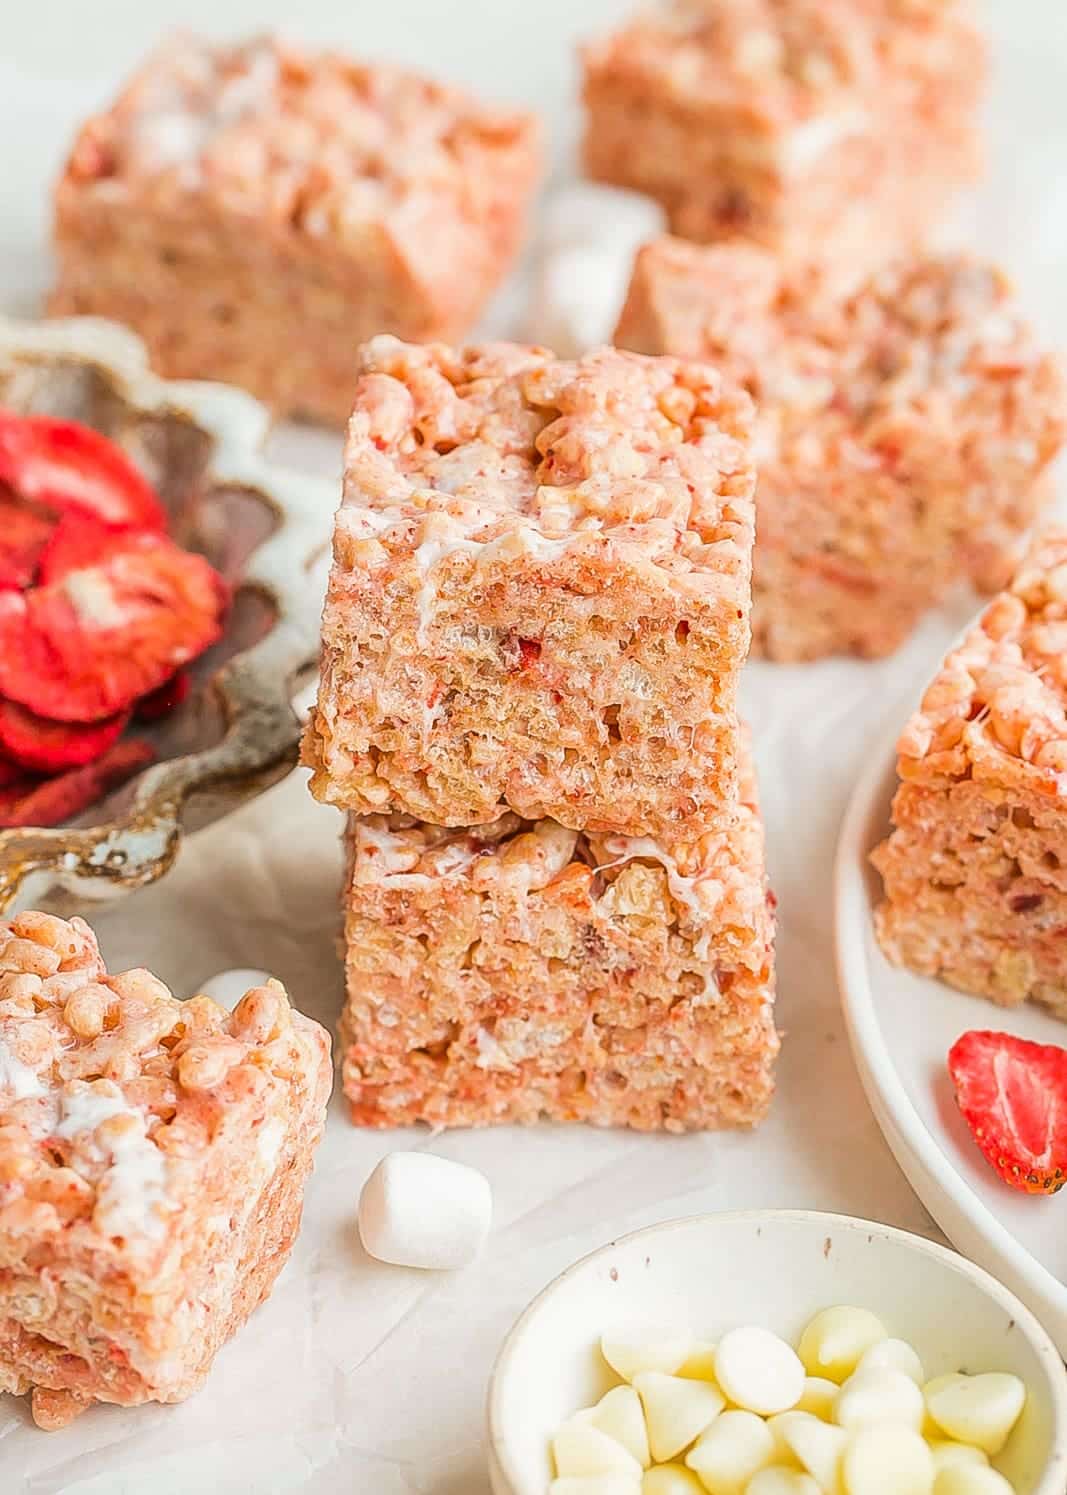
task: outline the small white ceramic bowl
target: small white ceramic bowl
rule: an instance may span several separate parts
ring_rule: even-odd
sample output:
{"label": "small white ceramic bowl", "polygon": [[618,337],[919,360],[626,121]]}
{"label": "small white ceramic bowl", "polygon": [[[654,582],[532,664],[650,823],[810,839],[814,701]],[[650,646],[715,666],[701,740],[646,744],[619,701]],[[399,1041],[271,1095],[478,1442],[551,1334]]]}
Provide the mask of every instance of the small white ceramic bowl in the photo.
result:
{"label": "small white ceramic bowl", "polygon": [[687,1325],[712,1340],[731,1326],[751,1322],[769,1327],[795,1343],[804,1325],[819,1309],[840,1303],[868,1307],[882,1317],[890,1333],[914,1344],[930,1377],[955,1370],[1015,1372],[1029,1388],[1026,1410],[997,1465],[1022,1495],[1063,1495],[1067,1487],[1067,1372],[1052,1342],[1035,1318],[1005,1287],[957,1254],[909,1233],[866,1221],[816,1212],[756,1211],[686,1218],[657,1225],[614,1242],[573,1265],[534,1300],[508,1335],[491,1377],[488,1405],[488,1439],[491,1481],[496,1495],[546,1495],[551,1475],[548,1447],[552,1435],[570,1413],[595,1401],[614,1382],[596,1347],[603,1331],[645,1324]]}

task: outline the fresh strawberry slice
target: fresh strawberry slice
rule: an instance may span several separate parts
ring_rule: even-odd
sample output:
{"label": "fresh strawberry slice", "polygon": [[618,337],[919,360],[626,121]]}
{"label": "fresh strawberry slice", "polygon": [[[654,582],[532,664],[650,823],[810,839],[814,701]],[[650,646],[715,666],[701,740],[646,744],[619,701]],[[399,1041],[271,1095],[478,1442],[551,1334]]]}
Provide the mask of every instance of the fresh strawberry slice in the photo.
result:
{"label": "fresh strawberry slice", "polygon": [[30,779],[0,791],[0,828],[25,827],[51,827],[70,820],[120,786],[135,774],[155,761],[155,752],[149,744],[139,739],[125,739],[116,743],[96,762],[43,781]]}
{"label": "fresh strawberry slice", "polygon": [[102,560],[118,543],[124,531],[79,512],[72,512],[62,517],[53,527],[40,555],[37,577],[39,586],[47,586],[60,581],[71,571],[85,569]]}
{"label": "fresh strawberry slice", "polygon": [[166,529],[166,515],[151,485],[118,446],[87,426],[46,416],[24,416],[0,409],[0,479],[20,497],[61,513],[77,509],[112,525],[160,531]]}
{"label": "fresh strawberry slice", "polygon": [[136,704],[135,710],[138,720],[148,723],[163,719],[183,704],[190,694],[192,681],[188,672],[184,670],[178,672],[156,690],[141,698]]}
{"label": "fresh strawberry slice", "polygon": [[97,759],[119,738],[129,718],[128,712],[90,724],[59,722],[40,717],[13,701],[0,699],[0,751],[12,762],[30,771],[51,773],[85,765]]}
{"label": "fresh strawberry slice", "polygon": [[12,588],[21,590],[33,584],[41,557],[55,526],[55,520],[9,494],[0,492],[0,589]]}
{"label": "fresh strawberry slice", "polygon": [[136,699],[158,688],[183,665],[207,649],[221,634],[227,596],[224,582],[203,558],[183,550],[164,537],[149,533],[123,532],[105,557],[95,565],[67,573],[62,581],[24,593],[0,592],[0,695],[26,706],[38,715],[65,722],[98,722],[128,709]]}
{"label": "fresh strawberry slice", "polygon": [[999,1032],[971,1030],[958,1039],[947,1056],[959,1108],[983,1154],[1006,1183],[1023,1192],[1043,1195],[1057,1192],[1067,1181],[1067,1050],[1054,1045],[1042,1045]]}

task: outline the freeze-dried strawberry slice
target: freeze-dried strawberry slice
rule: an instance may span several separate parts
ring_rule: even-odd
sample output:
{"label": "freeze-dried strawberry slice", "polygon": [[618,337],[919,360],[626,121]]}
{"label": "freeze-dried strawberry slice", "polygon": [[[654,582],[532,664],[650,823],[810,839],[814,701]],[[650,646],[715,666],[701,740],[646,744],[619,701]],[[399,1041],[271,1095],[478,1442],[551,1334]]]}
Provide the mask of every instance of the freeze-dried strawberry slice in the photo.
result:
{"label": "freeze-dried strawberry slice", "polygon": [[23,416],[0,409],[0,479],[20,497],[60,513],[76,509],[114,526],[162,530],[166,528],[166,515],[151,485],[118,446],[87,426],[46,416]]}
{"label": "freeze-dried strawberry slice", "polygon": [[227,597],[224,582],[206,561],[157,534],[123,532],[105,558],[90,567],[69,572],[60,582],[25,593],[0,592],[0,694],[57,721],[94,722],[128,709],[136,699],[158,688],[180,667],[204,651],[220,636]]}
{"label": "freeze-dried strawberry slice", "polygon": [[1055,1194],[1067,1181],[1067,1050],[1054,1045],[1042,1045],[999,1032],[969,1031],[956,1041],[947,1058],[959,1108],[983,1154],[1005,1182],[1024,1193]]}
{"label": "freeze-dried strawberry slice", "polygon": [[96,762],[43,781],[28,780],[22,788],[17,785],[0,791],[0,828],[55,826],[73,818],[103,798],[155,760],[155,752],[149,744],[139,739],[126,739],[116,743]]}
{"label": "freeze-dried strawberry slice", "polygon": [[54,526],[40,556],[37,577],[39,585],[46,586],[62,580],[71,571],[84,569],[95,564],[106,556],[118,544],[123,531],[80,513],[70,513],[62,517]]}
{"label": "freeze-dried strawberry slice", "polygon": [[187,671],[181,670],[154,691],[140,699],[136,704],[135,710],[138,720],[146,722],[154,722],[169,715],[186,701],[190,693],[192,681]]}
{"label": "freeze-dried strawberry slice", "polygon": [[55,520],[9,494],[0,491],[0,589],[12,588],[23,589],[32,585],[36,577],[41,557],[55,526]]}
{"label": "freeze-dried strawberry slice", "polygon": [[31,771],[49,773],[85,765],[99,758],[120,736],[129,718],[128,712],[90,724],[58,722],[40,717],[14,701],[0,699],[0,750],[7,758]]}
{"label": "freeze-dried strawberry slice", "polygon": [[0,790],[6,789],[24,777],[24,771],[20,766],[0,755]]}

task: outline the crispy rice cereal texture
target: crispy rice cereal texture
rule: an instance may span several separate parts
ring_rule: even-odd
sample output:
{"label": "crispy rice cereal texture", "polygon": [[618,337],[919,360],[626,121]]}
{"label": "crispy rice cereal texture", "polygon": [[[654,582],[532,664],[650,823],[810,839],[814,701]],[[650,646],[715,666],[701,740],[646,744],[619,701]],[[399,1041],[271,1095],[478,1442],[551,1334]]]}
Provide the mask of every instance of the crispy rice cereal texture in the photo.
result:
{"label": "crispy rice cereal texture", "polygon": [[893,832],[872,857],[885,883],[885,900],[875,916],[879,939],[889,959],[1010,1007],[1031,998],[1067,1019],[1067,658],[1067,529],[1054,529],[1039,538],[1010,587],[990,604],[978,625],[948,657],[898,743],[900,785],[893,801]]}
{"label": "crispy rice cereal texture", "polygon": [[977,113],[986,72],[984,49],[967,0],[672,0],[658,7],[647,6],[629,25],[584,50],[585,158],[590,176],[653,195],[664,205],[675,233],[704,243],[744,235],[791,259],[831,258],[840,265],[875,262],[895,246],[920,241],[943,215],[946,196],[977,172]]}
{"label": "crispy rice cereal texture", "polygon": [[484,824],[508,809],[532,820],[550,817],[574,828],[644,835],[709,824],[736,801],[737,678],[748,649],[754,476],[749,450],[751,401],[704,365],[600,350],[575,363],[557,361],[544,350],[502,344],[456,352],[380,338],[363,349],[324,621],[321,687],[304,746],[315,795],[356,813],[404,813],[443,826]]}
{"label": "crispy rice cereal texture", "polygon": [[1005,585],[1021,556],[1028,528],[1050,493],[1043,472],[1063,441],[1066,415],[1063,376],[1056,359],[1036,346],[1002,274],[964,257],[911,256],[892,263],[844,292],[836,277],[786,273],[771,254],[753,245],[699,246],[664,238],[641,251],[615,338],[621,347],[709,359],[751,391],[757,403],[758,525],[754,563],[753,630],[755,652],[783,660],[809,659],[837,652],[876,656],[892,652],[950,587],[968,581],[989,592]]}
{"label": "crispy rice cereal texture", "polygon": [[332,1077],[328,1037],[319,1026],[293,1011],[277,982],[248,992],[231,1014],[203,996],[182,1003],[144,969],[108,975],[88,924],[28,912],[0,924],[0,1390],[31,1394],[34,1419],[43,1427],[58,1427],[92,1403],[178,1402],[200,1387],[219,1349],[266,1296],[289,1253],[299,1226],[304,1185],[323,1127]]}
{"label": "crispy rice cereal texture", "polygon": [[751,769],[743,762],[740,805],[734,825],[667,851],[650,838],[577,833],[551,820],[525,821],[509,813],[492,825],[464,831],[433,828],[402,817],[351,818],[346,920],[347,1000],[340,1027],[344,1090],[356,1124],[380,1128],[423,1121],[437,1127],[548,1119],[671,1131],[755,1124],[771,1099],[778,1040],[773,1021],[773,902],[765,886],[762,830]]}
{"label": "crispy rice cereal texture", "polygon": [[57,189],[55,235],[60,269],[52,312],[101,314],[125,322],[145,337],[157,369],[168,376],[221,378],[251,390],[276,409],[342,425],[351,408],[355,346],[377,332],[392,331],[415,340],[459,337],[473,323],[516,252],[540,163],[539,129],[532,115],[492,111],[459,91],[390,66],[370,66],[266,38],[222,49],[182,36],[155,52],[109,110],[83,125]]}

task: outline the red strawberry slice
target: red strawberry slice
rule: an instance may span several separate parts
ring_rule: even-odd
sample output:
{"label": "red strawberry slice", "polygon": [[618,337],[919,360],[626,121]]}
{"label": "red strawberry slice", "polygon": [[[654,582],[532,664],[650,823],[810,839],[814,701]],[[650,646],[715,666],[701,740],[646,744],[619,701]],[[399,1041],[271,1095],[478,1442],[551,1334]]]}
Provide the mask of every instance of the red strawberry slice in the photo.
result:
{"label": "red strawberry slice", "polygon": [[148,723],[163,719],[183,704],[190,694],[192,682],[188,672],[182,669],[157,689],[140,699],[137,703],[135,709],[138,720]]}
{"label": "red strawberry slice", "polygon": [[51,773],[85,765],[97,759],[118,739],[129,719],[127,712],[89,725],[52,721],[38,716],[16,702],[0,699],[0,751],[15,764],[34,772]]}
{"label": "red strawberry slice", "polygon": [[86,568],[103,559],[118,543],[124,531],[78,512],[73,512],[63,516],[53,528],[40,556],[37,577],[39,585],[46,586],[62,580],[69,572]]}
{"label": "red strawberry slice", "polygon": [[127,781],[135,774],[155,761],[155,752],[149,744],[139,739],[126,739],[115,744],[96,762],[44,781],[28,779],[0,791],[0,828],[25,827],[51,827],[72,819]]}
{"label": "red strawberry slice", "polygon": [[182,550],[160,534],[123,532],[104,559],[94,565],[67,573],[61,581],[26,593],[0,592],[0,694],[25,706],[38,715],[65,722],[98,722],[128,709],[137,698],[157,689],[183,665],[207,649],[221,635],[227,595],[224,582],[203,558]]}
{"label": "red strawberry slice", "polygon": [[6,789],[25,777],[24,770],[15,763],[5,758],[0,755],[0,790]]}
{"label": "red strawberry slice", "polygon": [[1024,1193],[1055,1194],[1067,1181],[1067,1050],[1054,1045],[1042,1045],[999,1032],[970,1031],[956,1041],[949,1053],[948,1064],[960,1110],[983,1154],[1005,1182]]}
{"label": "red strawberry slice", "polygon": [[0,589],[12,588],[21,590],[33,584],[41,557],[55,525],[55,520],[8,494],[0,492]]}
{"label": "red strawberry slice", "polygon": [[60,513],[76,509],[113,526],[165,530],[167,517],[151,485],[119,447],[97,432],[81,424],[43,416],[24,416],[0,409],[0,479],[20,497]]}

